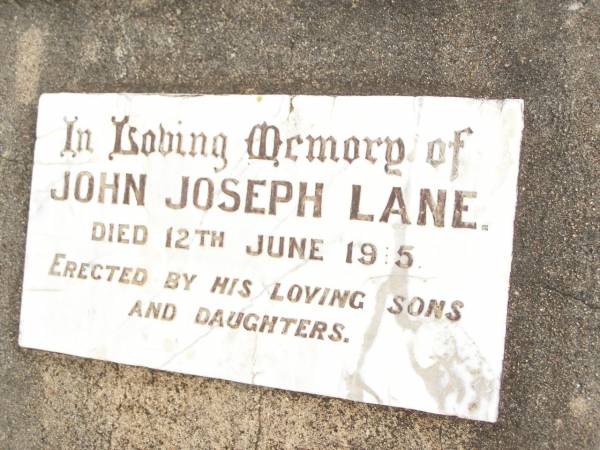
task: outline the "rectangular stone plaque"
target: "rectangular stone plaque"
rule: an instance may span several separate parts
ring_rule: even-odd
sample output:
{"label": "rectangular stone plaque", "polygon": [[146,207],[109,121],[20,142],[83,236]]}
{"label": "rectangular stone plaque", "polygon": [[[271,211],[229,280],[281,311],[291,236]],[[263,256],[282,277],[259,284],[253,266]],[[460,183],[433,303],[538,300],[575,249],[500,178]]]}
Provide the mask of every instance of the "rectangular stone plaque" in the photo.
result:
{"label": "rectangular stone plaque", "polygon": [[223,96],[97,94],[46,94],[40,98],[32,184],[19,342],[21,346],[159,369],[488,421],[497,419],[505,329],[523,109],[523,101],[417,97]]}

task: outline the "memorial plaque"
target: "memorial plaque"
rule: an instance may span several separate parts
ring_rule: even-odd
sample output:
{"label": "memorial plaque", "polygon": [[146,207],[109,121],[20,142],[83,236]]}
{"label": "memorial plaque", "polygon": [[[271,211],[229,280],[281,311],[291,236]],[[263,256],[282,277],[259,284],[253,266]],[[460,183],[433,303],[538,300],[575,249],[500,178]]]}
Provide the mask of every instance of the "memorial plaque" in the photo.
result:
{"label": "memorial plaque", "polygon": [[19,342],[21,346],[159,369],[488,421],[497,419],[504,342],[523,109],[523,101],[420,97],[216,96],[97,94],[46,94],[40,99],[33,171]]}

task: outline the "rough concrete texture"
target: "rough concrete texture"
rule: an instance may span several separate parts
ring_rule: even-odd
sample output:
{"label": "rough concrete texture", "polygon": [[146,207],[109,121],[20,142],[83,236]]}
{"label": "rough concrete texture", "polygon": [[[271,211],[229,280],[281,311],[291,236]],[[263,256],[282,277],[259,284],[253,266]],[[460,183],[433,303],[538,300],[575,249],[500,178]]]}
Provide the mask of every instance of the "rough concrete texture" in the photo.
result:
{"label": "rough concrete texture", "polygon": [[[191,2],[141,0],[129,2],[31,2],[13,0],[0,4],[0,181],[1,256],[0,261],[0,448],[226,448],[579,449],[600,448],[600,257],[600,0],[446,1],[223,1]],[[252,93],[434,95],[525,99],[526,122],[523,141],[504,370],[499,423],[489,424],[369,405],[20,349],[17,340],[29,192],[38,94],[43,92],[98,92]]]}

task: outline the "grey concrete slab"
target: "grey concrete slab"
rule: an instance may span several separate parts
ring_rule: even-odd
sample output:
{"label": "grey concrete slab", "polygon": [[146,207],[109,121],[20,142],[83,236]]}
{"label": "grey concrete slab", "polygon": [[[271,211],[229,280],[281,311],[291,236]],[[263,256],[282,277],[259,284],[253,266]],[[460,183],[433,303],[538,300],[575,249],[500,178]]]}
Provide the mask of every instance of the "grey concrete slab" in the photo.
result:
{"label": "grey concrete slab", "polygon": [[[600,184],[600,1],[375,1],[133,1],[63,2],[12,0],[0,4],[0,234],[0,447],[10,449],[51,448],[425,448],[592,449],[600,446]],[[143,92],[438,95],[499,98],[524,97],[526,118],[522,151],[500,419],[494,425],[363,404],[19,349],[17,345],[20,296],[37,102],[40,92]]]}

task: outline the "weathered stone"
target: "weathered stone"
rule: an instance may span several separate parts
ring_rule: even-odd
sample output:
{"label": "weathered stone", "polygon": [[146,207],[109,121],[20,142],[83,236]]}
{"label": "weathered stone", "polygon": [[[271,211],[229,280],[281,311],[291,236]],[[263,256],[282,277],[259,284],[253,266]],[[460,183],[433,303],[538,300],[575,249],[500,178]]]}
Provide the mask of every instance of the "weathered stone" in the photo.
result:
{"label": "weathered stone", "polygon": [[377,404],[404,407],[486,421],[497,419],[503,355],[523,108],[522,101],[396,96],[186,96],[114,94],[44,94],[39,103],[19,340],[26,347]]}
{"label": "weathered stone", "polygon": [[[600,421],[599,315],[598,222],[600,118],[596,100],[600,87],[600,6],[598,1],[454,2],[234,2],[161,2],[157,1],[74,3],[10,1],[0,8],[1,111],[0,130],[1,279],[0,306],[0,448],[122,448],[126,447],[263,448],[550,448],[598,448]],[[526,104],[500,414],[497,424],[484,424],[414,412],[243,385],[19,349],[17,339],[27,217],[38,95],[42,92],[282,93],[368,95],[449,95],[465,97],[523,98]]]}

